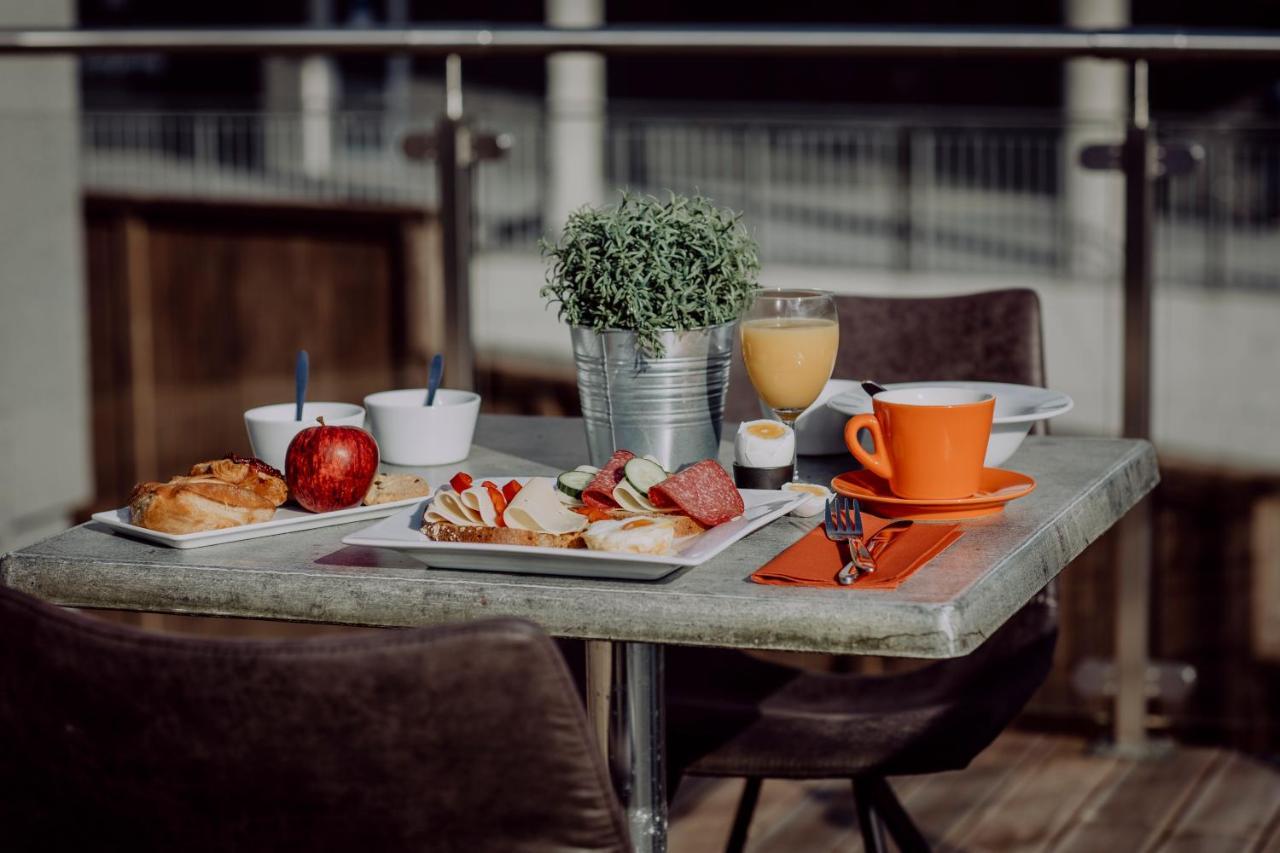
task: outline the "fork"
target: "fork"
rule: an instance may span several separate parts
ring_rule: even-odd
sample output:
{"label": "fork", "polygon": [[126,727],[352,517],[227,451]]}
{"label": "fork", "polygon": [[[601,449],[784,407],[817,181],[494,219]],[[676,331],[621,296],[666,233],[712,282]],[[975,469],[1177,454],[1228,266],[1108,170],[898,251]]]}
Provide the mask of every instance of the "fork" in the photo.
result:
{"label": "fork", "polygon": [[[836,576],[836,581],[842,585],[850,585],[864,572],[875,572],[875,563],[861,538],[862,530],[860,510],[856,501],[841,495],[827,501],[824,520],[824,529],[827,537],[833,541],[848,541],[851,559],[840,569]],[[849,514],[852,505],[853,515]]]}

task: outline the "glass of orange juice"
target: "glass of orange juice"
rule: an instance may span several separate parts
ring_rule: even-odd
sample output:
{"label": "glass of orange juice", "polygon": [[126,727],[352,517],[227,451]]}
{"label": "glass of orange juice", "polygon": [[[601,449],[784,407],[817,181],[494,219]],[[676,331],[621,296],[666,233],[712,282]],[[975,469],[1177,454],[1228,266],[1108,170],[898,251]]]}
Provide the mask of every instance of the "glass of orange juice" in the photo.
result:
{"label": "glass of orange juice", "polygon": [[[741,322],[742,353],[749,377],[758,394],[778,419],[793,427],[798,416],[817,399],[833,371],[839,343],[839,329],[835,301],[830,291],[764,288],[757,291],[753,304]],[[799,481],[798,467],[793,464],[793,479]]]}

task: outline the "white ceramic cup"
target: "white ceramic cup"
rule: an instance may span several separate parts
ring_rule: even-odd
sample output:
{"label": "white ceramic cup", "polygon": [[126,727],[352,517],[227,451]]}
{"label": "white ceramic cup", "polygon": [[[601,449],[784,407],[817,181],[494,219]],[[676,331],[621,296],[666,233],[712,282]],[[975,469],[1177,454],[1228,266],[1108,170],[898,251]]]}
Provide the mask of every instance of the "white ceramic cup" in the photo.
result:
{"label": "white ceramic cup", "polygon": [[329,402],[305,402],[301,421],[295,420],[296,407],[294,403],[273,404],[247,410],[243,415],[253,455],[283,472],[288,447],[294,436],[303,429],[317,425],[317,417],[323,417],[326,425],[364,427],[365,409],[354,404]]}
{"label": "white ceramic cup", "polygon": [[473,392],[439,388],[431,407],[424,406],[426,389],[418,388],[379,392],[365,397],[364,404],[369,413],[371,429],[378,443],[383,461],[397,465],[420,466],[444,465],[464,460],[469,454],[482,398]]}

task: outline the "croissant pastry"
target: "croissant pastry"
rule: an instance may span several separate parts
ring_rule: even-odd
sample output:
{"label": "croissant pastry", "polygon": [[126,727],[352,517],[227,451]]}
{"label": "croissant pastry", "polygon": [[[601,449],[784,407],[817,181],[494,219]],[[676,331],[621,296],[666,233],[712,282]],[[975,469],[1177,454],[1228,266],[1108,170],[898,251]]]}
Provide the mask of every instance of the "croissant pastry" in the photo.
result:
{"label": "croissant pastry", "polygon": [[235,454],[230,454],[224,458],[197,463],[190,469],[189,477],[213,477],[219,480],[248,489],[271,502],[273,506],[279,507],[286,501],[288,494],[285,478],[278,470],[258,459],[242,457]]}
{"label": "croissant pastry", "polygon": [[167,533],[180,534],[221,529],[270,520],[275,512],[275,503],[250,489],[212,477],[176,477],[166,483],[149,482],[136,486],[129,500],[132,524]]}

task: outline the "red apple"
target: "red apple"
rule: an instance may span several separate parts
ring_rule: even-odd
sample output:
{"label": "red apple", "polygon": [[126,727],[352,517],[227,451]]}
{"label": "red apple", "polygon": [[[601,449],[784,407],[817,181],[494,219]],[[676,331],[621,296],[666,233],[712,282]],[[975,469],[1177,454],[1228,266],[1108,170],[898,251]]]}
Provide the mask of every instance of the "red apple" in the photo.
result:
{"label": "red apple", "polygon": [[302,507],[313,512],[325,512],[348,508],[360,504],[366,495],[377,472],[379,461],[379,449],[371,433],[357,427],[324,425],[323,418],[318,418],[319,425],[302,430],[292,440],[286,453],[285,476],[290,494]]}

